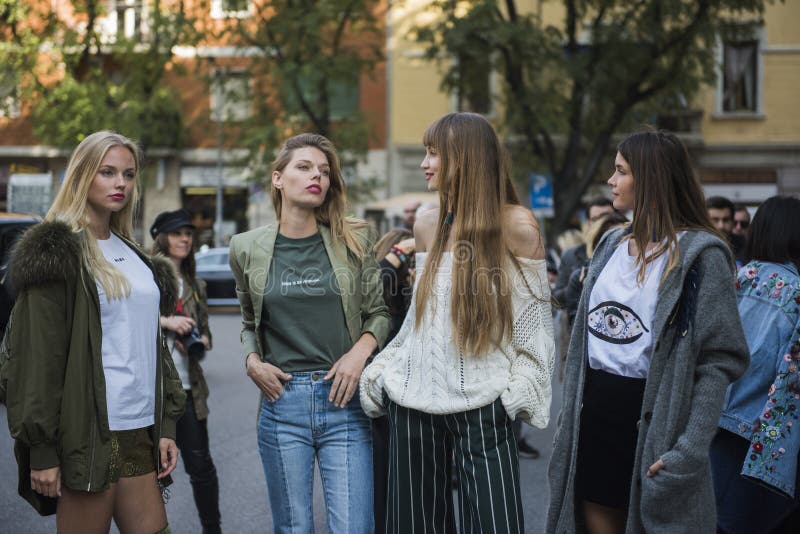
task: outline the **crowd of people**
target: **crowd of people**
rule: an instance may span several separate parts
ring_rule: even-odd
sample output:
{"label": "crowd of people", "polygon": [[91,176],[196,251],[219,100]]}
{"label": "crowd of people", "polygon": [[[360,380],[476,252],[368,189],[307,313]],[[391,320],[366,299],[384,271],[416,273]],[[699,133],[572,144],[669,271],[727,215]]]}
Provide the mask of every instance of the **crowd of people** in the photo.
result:
{"label": "crowd of people", "polygon": [[[260,393],[257,439],[275,533],[313,533],[312,490],[315,463],[322,478],[328,530],[333,533],[525,532],[519,459],[540,454],[522,436],[521,422],[543,429],[549,424],[553,380],[563,380],[563,401],[548,471],[550,500],[545,531],[604,533],[675,532],[768,533],[790,525],[799,503],[800,401],[800,253],[799,198],[770,197],[754,213],[721,197],[705,198],[682,141],[668,132],[644,131],[627,136],[617,147],[608,197],[587,202],[584,227],[557,259],[546,250],[538,220],[518,200],[506,151],[493,127],[480,114],[452,113],[435,120],[422,135],[425,155],[420,167],[429,190],[438,192],[438,206],[406,205],[402,226],[378,238],[366,222],[348,216],[345,184],[335,146],[322,135],[300,134],[286,140],[272,165],[271,192],[277,222],[232,237],[229,256],[241,309],[243,370]],[[142,155],[133,140],[103,130],[87,136],[72,153],[61,188],[45,220],[24,234],[13,252],[8,277],[17,297],[0,351],[0,379],[19,468],[19,493],[41,514],[56,514],[58,533],[108,532],[113,519],[122,533],[170,533],[163,495],[181,453],[204,534],[221,532],[218,474],[209,447],[207,387],[201,363],[212,344],[204,282],[195,275],[193,216],[184,209],[158,214],[149,230],[155,244],[148,255],[132,239]],[[555,324],[564,324],[563,351]]]}

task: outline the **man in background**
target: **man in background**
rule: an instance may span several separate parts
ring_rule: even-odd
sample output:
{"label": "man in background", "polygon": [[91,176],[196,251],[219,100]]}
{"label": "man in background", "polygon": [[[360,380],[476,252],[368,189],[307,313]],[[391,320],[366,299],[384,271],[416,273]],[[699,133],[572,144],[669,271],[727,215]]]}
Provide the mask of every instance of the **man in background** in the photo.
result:
{"label": "man in background", "polygon": [[740,237],[746,238],[747,230],[750,223],[750,215],[748,209],[742,205],[736,205],[733,218],[733,223],[732,234],[742,236]]}
{"label": "man in background", "polygon": [[734,226],[734,214],[736,210],[732,201],[725,197],[719,196],[714,196],[706,198],[706,205],[709,217],[714,227],[722,233],[727,239],[732,252],[736,260],[737,268],[746,262],[746,258],[744,257],[745,241],[744,237],[733,232]]}

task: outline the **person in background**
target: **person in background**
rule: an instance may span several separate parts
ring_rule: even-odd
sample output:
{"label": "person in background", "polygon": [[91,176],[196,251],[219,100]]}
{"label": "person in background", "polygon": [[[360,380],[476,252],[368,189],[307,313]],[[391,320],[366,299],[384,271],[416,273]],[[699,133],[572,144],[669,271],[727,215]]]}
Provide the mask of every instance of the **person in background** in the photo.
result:
{"label": "person in background", "polygon": [[407,203],[403,209],[403,224],[406,230],[413,233],[413,228],[415,223],[418,210],[422,204],[421,202],[416,200]]}
{"label": "person in background", "polygon": [[330,533],[366,534],[374,531],[371,423],[360,406],[358,382],[368,358],[383,344],[390,329],[390,318],[382,293],[380,272],[372,251],[372,231],[364,221],[347,217],[345,183],[334,146],[326,137],[314,134],[300,134],[287,139],[273,163],[271,194],[278,222],[232,237],[229,257],[242,313],[243,329],[241,335],[247,373],[261,392],[257,437],[269,495],[275,534],[313,532],[313,482],[315,461],[321,474],[327,513],[327,528]]}
{"label": "person in background", "polygon": [[[582,236],[582,243],[562,251],[560,263],[558,267],[558,275],[553,292],[553,296],[559,303],[563,304],[565,297],[565,291],[571,275],[573,271],[587,264],[587,240]],[[615,211],[612,201],[606,197],[598,197],[587,202],[585,210],[586,216],[584,236],[589,233],[592,225],[603,216]]]}
{"label": "person in background", "polygon": [[706,205],[709,217],[717,230],[725,236],[728,241],[729,245],[739,268],[746,261],[745,254],[745,237],[733,232],[734,226],[734,221],[735,207],[732,201],[725,197],[719,196],[714,196],[706,198]]}
{"label": "person in background", "polygon": [[[404,228],[392,229],[377,241],[373,249],[381,270],[381,277],[383,284],[383,296],[392,319],[392,326],[387,338],[387,344],[396,336],[405,319],[412,298],[415,241],[412,233]],[[383,534],[385,530],[386,510],[389,464],[389,439],[390,427],[386,415],[372,419],[375,519],[375,534]]]}
{"label": "person in background", "polygon": [[743,205],[737,204],[734,212],[732,233],[742,237],[746,237],[751,218],[747,207]]}
{"label": "person in background", "polygon": [[158,327],[158,316],[174,309],[178,293],[173,266],[162,258],[148,258],[132,241],[134,211],[137,206],[141,153],[134,141],[108,130],[88,134],[70,156],[62,185],[44,221],[32,227],[17,244],[10,267],[12,285],[19,292],[11,318],[7,386],[7,415],[19,468],[19,493],[42,514],[56,513],[56,528],[60,534],[97,534],[109,532],[112,518],[121,532],[139,534],[170,533],[159,484],[168,485],[178,457],[174,428],[185,407],[185,394]]}
{"label": "person in background", "polygon": [[219,486],[216,469],[210,453],[207,422],[209,413],[207,401],[209,391],[200,362],[206,350],[211,350],[211,333],[208,323],[208,311],[205,281],[196,278],[193,240],[195,229],[191,213],[184,209],[159,213],[150,229],[150,234],[154,241],[151,253],[164,255],[172,262],[178,275],[180,297],[173,313],[159,317],[161,328],[165,331],[168,345],[186,395],[185,411],[176,424],[176,441],[183,458],[184,467],[190,479],[195,503],[200,519],[203,534],[216,534],[221,532],[219,503]]}
{"label": "person in background", "polygon": [[685,147],[675,134],[647,131],[629,135],[618,147],[613,175],[608,181],[616,210],[634,212],[630,226],[607,233],[594,252],[584,284],[569,347],[562,408],[548,472],[551,495],[546,532],[573,533],[584,528],[590,533],[713,532],[716,527],[714,497],[708,453],[727,387],[747,369],[748,355],[733,286],[733,262],[727,245],[711,223]]}
{"label": "person in background", "polygon": [[799,505],[800,491],[798,476],[798,455],[800,451],[800,382],[797,375],[800,364],[800,226],[796,223],[800,208],[800,199],[776,196],[765,201],[755,214],[747,243],[747,255],[753,259],[739,270],[736,282],[738,306],[750,355],[750,364],[745,374],[729,386],[718,429],[711,446],[711,457],[716,498],[718,532],[725,534],[768,534]]}
{"label": "person in background", "polygon": [[554,345],[545,259],[538,224],[530,210],[520,206],[511,180],[504,148],[491,125],[477,113],[452,113],[435,120],[423,135],[426,154],[421,164],[429,190],[439,191],[440,209],[425,212],[416,223],[417,278],[412,304],[400,332],[365,370],[361,379],[362,406],[371,418],[388,413],[390,424],[390,458],[387,532],[454,532],[456,519],[452,501],[452,456],[458,469],[459,523],[461,532],[524,532],[524,523],[520,493],[518,455],[511,421],[520,418],[542,428],[548,424]]}

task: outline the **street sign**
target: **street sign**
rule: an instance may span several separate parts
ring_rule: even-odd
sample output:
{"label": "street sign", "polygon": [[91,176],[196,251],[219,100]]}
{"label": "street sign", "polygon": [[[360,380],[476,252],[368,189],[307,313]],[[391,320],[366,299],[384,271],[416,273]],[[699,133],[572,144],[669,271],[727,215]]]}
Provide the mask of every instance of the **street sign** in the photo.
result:
{"label": "street sign", "polygon": [[533,173],[529,173],[529,188],[530,206],[532,210],[537,217],[554,217],[554,202],[553,195],[552,178],[548,175]]}

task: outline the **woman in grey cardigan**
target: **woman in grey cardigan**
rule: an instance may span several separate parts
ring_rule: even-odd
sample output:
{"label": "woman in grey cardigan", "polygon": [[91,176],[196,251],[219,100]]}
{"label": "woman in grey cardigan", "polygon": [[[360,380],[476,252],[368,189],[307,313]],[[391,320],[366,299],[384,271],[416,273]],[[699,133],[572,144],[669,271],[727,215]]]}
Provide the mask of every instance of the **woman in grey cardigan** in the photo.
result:
{"label": "woman in grey cardigan", "polygon": [[715,506],[708,454],[727,385],[741,375],[748,365],[748,352],[737,310],[733,282],[733,264],[728,247],[709,222],[701,188],[693,174],[684,145],[673,135],[657,131],[633,134],[619,145],[614,173],[609,180],[616,210],[633,210],[633,222],[627,227],[607,234],[595,252],[587,274],[568,351],[563,406],[549,470],[551,497],[546,532],[568,533],[575,532],[715,532]]}

